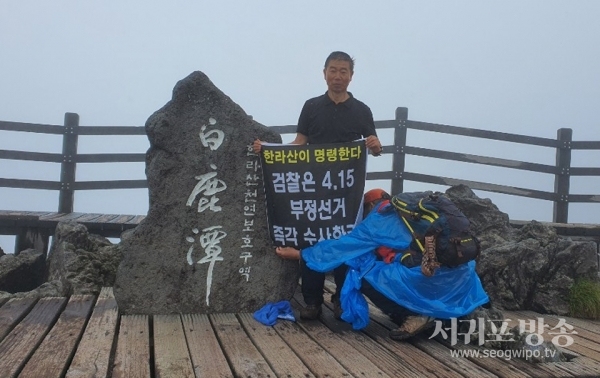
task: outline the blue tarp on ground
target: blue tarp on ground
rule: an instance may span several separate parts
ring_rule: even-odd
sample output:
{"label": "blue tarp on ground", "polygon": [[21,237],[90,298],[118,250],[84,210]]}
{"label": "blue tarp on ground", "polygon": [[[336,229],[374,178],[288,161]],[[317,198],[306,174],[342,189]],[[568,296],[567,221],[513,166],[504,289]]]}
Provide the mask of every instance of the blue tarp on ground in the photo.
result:
{"label": "blue tarp on ground", "polygon": [[295,317],[290,303],[289,301],[281,301],[273,303],[269,302],[264,306],[253,314],[254,319],[268,326],[272,326],[275,325],[278,319],[283,319],[293,321],[295,321]]}
{"label": "blue tarp on ground", "polygon": [[368,324],[368,309],[365,301],[358,291],[360,287],[360,279],[364,278],[372,284],[374,288],[395,302],[417,313],[443,319],[467,315],[480,306],[488,302],[488,298],[475,271],[475,261],[453,268],[439,267],[431,278],[421,274],[420,267],[408,268],[398,262],[389,264],[376,260],[374,250],[381,245],[400,250],[408,249],[412,236],[398,216],[394,211],[373,211],[350,233],[336,240],[324,240],[311,247],[302,250],[302,256],[308,267],[316,271],[327,272],[345,263],[351,267],[342,291],[341,305],[344,310],[343,319],[353,324],[355,329],[361,329]]}

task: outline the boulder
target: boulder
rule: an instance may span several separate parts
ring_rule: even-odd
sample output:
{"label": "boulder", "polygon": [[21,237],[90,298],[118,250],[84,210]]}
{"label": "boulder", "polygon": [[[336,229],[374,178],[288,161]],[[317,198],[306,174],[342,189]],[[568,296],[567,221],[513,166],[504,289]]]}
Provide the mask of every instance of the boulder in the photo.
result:
{"label": "boulder", "polygon": [[117,268],[122,258],[121,246],[112,244],[109,240],[101,236],[90,234],[84,225],[73,222],[61,222],[57,225],[47,264],[47,281],[59,281],[67,294],[98,294],[104,286],[113,286],[115,281]]}
{"label": "boulder", "polygon": [[594,281],[598,281],[598,268],[595,242],[577,242],[558,236],[555,230],[536,221],[532,221],[517,232],[514,240],[482,251],[477,270],[483,285],[495,305],[508,310],[532,310],[537,312],[564,315],[569,315],[569,291],[575,280],[584,278]]}
{"label": "boulder", "polygon": [[0,291],[4,291],[10,293],[23,292],[35,289],[44,282],[45,270],[45,255],[33,249],[28,249],[23,251],[18,255],[5,255],[0,258]]}
{"label": "boulder", "polygon": [[509,222],[509,216],[505,213],[500,211],[496,205],[488,198],[480,198],[468,187],[464,185],[459,185],[448,188],[445,193],[457,206],[471,222],[471,229],[480,241],[482,250],[484,250],[490,247],[502,244],[514,238],[515,231],[511,226]]}
{"label": "boulder", "polygon": [[61,281],[56,280],[54,281],[44,282],[43,284],[36,288],[30,291],[11,293],[0,291],[0,304],[11,299],[16,298],[22,298],[37,299],[47,297],[63,297],[68,295],[68,288],[64,287]]}
{"label": "boulder", "polygon": [[150,204],[146,219],[121,243],[124,256],[118,270],[114,291],[120,311],[125,314],[221,313],[255,311],[267,303],[291,298],[296,288],[299,270],[298,262],[283,260],[276,256],[269,236],[259,158],[250,147],[255,137],[268,142],[281,143],[280,135],[253,120],[201,72],[194,72],[176,84],[171,101],[148,118],[146,129],[150,144],[145,160]]}

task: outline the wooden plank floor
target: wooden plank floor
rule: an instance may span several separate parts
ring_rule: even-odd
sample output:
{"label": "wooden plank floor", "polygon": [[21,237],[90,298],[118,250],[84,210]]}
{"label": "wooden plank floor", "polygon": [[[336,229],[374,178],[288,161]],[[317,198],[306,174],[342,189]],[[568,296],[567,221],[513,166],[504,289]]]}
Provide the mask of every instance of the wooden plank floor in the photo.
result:
{"label": "wooden plank floor", "polygon": [[[600,377],[600,321],[565,318],[577,333],[574,343],[566,349],[574,357],[569,362],[534,364],[515,359],[451,355],[451,350],[478,350],[474,347],[452,346],[443,340],[420,336],[404,342],[397,342],[387,338],[388,330],[395,326],[378,309],[371,309],[371,323],[362,331],[355,331],[347,324],[334,319],[331,303],[327,301],[321,320],[292,322],[280,320],[274,327],[264,326],[247,313],[237,314],[132,315],[120,316],[111,288],[104,288],[99,296],[73,296],[69,298],[46,298],[35,301],[24,299],[13,299],[0,306],[0,377],[210,377],[517,377]],[[504,312],[512,327],[518,319],[534,319],[541,317],[551,326],[558,324],[558,317],[527,312]],[[291,300],[297,315],[302,296],[297,295]]]}

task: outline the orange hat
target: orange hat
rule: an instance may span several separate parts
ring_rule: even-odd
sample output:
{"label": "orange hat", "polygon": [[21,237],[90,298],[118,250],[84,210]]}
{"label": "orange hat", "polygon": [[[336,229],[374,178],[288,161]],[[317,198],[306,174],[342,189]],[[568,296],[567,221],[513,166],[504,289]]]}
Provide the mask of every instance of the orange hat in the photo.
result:
{"label": "orange hat", "polygon": [[378,201],[384,199],[389,199],[389,194],[382,189],[376,188],[378,189],[372,189],[365,193],[364,196],[364,203],[366,204]]}

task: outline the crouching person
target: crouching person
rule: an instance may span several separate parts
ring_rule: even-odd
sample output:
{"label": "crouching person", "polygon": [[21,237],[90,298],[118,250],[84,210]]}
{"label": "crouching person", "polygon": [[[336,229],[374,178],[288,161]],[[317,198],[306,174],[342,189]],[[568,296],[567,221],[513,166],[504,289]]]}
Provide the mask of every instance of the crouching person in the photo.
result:
{"label": "crouching person", "polygon": [[399,327],[391,331],[389,335],[393,340],[403,340],[431,327],[435,319],[447,319],[467,315],[480,306],[490,302],[475,271],[475,260],[454,268],[439,267],[430,278],[421,272],[420,254],[409,250],[413,237],[394,211],[386,211],[386,207],[390,206],[384,194],[370,202],[365,194],[364,211],[367,216],[352,232],[335,240],[324,240],[300,251],[290,247],[277,247],[276,252],[280,257],[290,259],[302,259],[307,266],[316,271],[327,272],[343,264],[349,267],[341,294],[342,319],[352,324],[354,329],[362,329],[369,323],[368,306],[363,294],[374,304],[390,317]]}

